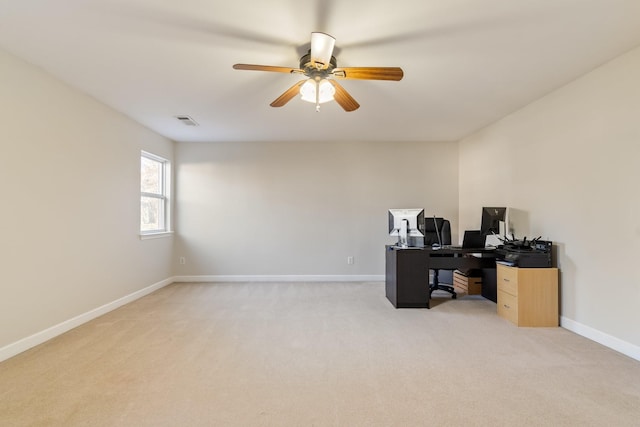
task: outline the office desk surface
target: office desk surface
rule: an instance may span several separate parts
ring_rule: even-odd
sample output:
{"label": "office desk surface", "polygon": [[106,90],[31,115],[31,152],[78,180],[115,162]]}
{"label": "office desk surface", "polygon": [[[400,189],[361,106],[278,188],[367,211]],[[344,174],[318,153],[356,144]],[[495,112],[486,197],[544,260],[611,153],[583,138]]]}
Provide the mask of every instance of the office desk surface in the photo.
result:
{"label": "office desk surface", "polygon": [[491,248],[479,249],[457,248],[443,248],[439,249],[425,248],[400,248],[396,246],[389,245],[385,247],[386,257],[385,285],[386,296],[395,308],[429,308],[429,269],[459,270],[489,268],[495,268],[495,250]]}

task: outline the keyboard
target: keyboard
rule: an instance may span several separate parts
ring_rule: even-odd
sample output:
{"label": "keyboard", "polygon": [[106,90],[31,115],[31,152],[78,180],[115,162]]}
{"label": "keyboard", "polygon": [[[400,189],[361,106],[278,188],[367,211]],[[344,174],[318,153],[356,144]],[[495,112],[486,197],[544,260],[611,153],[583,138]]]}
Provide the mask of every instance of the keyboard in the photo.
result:
{"label": "keyboard", "polygon": [[462,246],[456,245],[442,245],[442,246],[435,244],[437,245],[432,245],[431,249],[462,249]]}

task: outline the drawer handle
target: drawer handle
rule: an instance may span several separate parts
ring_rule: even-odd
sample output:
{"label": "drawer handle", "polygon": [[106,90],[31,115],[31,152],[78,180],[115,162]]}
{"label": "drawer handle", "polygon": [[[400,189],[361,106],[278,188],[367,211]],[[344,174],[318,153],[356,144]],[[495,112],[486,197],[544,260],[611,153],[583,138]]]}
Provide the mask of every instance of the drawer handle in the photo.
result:
{"label": "drawer handle", "polygon": [[510,280],[506,278],[503,278],[503,281],[508,282],[510,282]]}
{"label": "drawer handle", "polygon": [[506,304],[503,304],[504,307],[508,309],[510,308],[510,306]]}

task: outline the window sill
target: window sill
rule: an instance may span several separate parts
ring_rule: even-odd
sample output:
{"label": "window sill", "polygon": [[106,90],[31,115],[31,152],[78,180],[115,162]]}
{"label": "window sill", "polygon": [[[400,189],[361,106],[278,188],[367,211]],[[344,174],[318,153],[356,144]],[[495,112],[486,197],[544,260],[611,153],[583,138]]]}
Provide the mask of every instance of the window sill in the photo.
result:
{"label": "window sill", "polygon": [[161,238],[172,237],[174,233],[172,232],[174,231],[169,231],[165,232],[153,232],[141,234],[139,236],[141,241],[142,240],[157,239]]}

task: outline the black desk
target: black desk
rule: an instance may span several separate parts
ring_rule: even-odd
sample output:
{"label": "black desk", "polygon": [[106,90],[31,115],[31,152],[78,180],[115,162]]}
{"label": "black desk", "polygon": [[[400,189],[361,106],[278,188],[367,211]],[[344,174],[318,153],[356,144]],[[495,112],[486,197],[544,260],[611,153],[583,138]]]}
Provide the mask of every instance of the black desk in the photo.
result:
{"label": "black desk", "polygon": [[[429,288],[429,269],[438,269],[455,270],[495,268],[496,253],[493,249],[450,249],[445,248],[436,250],[429,248],[409,248],[405,249],[389,245],[385,247],[386,253],[386,296],[395,308],[429,308],[430,293]],[[480,254],[480,256],[474,256],[470,254]]]}

